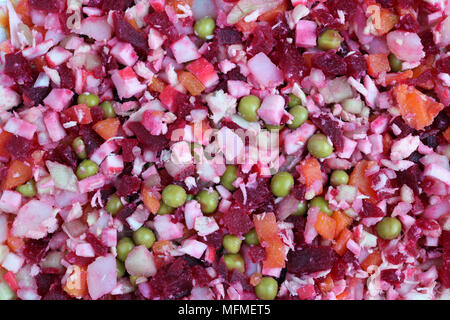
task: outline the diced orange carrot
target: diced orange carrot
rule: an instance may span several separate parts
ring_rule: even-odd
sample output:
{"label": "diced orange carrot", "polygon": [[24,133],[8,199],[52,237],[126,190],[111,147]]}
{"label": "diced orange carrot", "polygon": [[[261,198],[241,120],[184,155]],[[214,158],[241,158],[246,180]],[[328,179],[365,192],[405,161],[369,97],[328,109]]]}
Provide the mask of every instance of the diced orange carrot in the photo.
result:
{"label": "diced orange carrot", "polygon": [[8,151],[5,149],[5,145],[8,140],[12,135],[12,134],[6,131],[2,131],[0,134],[0,158],[4,159],[5,160],[9,159],[10,156]]}
{"label": "diced orange carrot", "polygon": [[21,0],[15,8],[16,13],[19,14],[23,23],[30,27],[33,26],[32,20],[30,16],[30,10],[29,5],[27,0]]}
{"label": "diced orange carrot", "polygon": [[167,256],[170,256],[170,253],[173,248],[172,242],[168,240],[160,240],[155,242],[152,246],[152,250],[154,254],[154,258],[156,267],[159,268],[167,264],[170,260],[167,259]]}
{"label": "diced orange carrot", "polygon": [[107,140],[117,135],[119,127],[120,127],[120,120],[117,118],[110,118],[98,122],[93,125],[93,128],[96,132],[98,134],[104,139]]}
{"label": "diced orange carrot", "polygon": [[438,103],[432,98],[424,94],[412,86],[409,86],[405,84],[401,84],[394,88],[394,94],[400,109],[400,112],[403,119],[408,125],[418,130],[422,130],[427,126],[431,125],[434,119],[437,115],[444,107],[443,103]]}
{"label": "diced orange carrot", "polygon": [[342,256],[346,251],[346,245],[349,239],[350,240],[352,237],[352,232],[346,228],[340,232],[340,233],[333,247],[336,252],[337,253]]}
{"label": "diced orange carrot", "polygon": [[33,66],[35,66],[38,71],[42,72],[46,71],[44,69],[44,67],[47,67],[47,62],[44,56],[39,56],[41,57],[37,57],[32,60],[33,62]]}
{"label": "diced orange carrot", "polygon": [[399,17],[394,13],[390,10],[386,8],[380,8],[380,19],[379,24],[375,23],[374,24],[376,30],[378,34],[379,35],[383,35],[387,33],[398,23],[399,19]]}
{"label": "diced orange carrot", "polygon": [[374,251],[373,253],[369,254],[361,264],[361,267],[366,271],[370,266],[374,265],[378,266],[382,263],[382,259],[381,254],[379,251]]}
{"label": "diced orange carrot", "polygon": [[448,127],[443,133],[444,138],[448,141],[446,142],[450,142],[450,127]]}
{"label": "diced orange carrot", "polygon": [[70,296],[79,298],[84,296],[88,293],[87,282],[87,272],[86,267],[81,267],[74,264],[72,272],[67,279],[64,287],[64,291],[67,292]]}
{"label": "diced orange carrot", "polygon": [[10,234],[7,238],[6,243],[10,250],[17,253],[18,252],[19,252],[24,245],[24,242],[22,238],[15,237],[11,235]]}
{"label": "diced orange carrot", "polygon": [[375,202],[377,201],[377,193],[372,189],[371,184],[371,180],[365,176],[365,171],[377,163],[374,161],[362,160],[357,163],[350,175],[349,184],[358,188],[360,192],[370,197],[369,200]]}
{"label": "diced orange carrot", "polygon": [[18,186],[23,184],[32,178],[32,170],[31,166],[21,161],[17,160],[13,160],[10,165],[7,172],[5,181],[3,179],[2,185],[3,189],[12,189]]}
{"label": "diced orange carrot", "polygon": [[348,298],[349,294],[348,290],[347,289],[345,290],[341,293],[338,295],[336,295],[336,299],[339,300],[346,300]]}
{"label": "diced orange carrot", "polygon": [[182,14],[185,12],[180,9],[180,6],[186,6],[192,7],[193,1],[194,0],[167,0],[166,4],[170,6],[174,9],[177,14]]}
{"label": "diced orange carrot", "polygon": [[11,43],[11,42],[6,40],[2,42],[0,42],[0,52],[4,52],[5,54],[12,53],[14,52],[14,48]]}
{"label": "diced orange carrot", "polygon": [[149,90],[155,91],[161,93],[167,85],[165,82],[156,77],[153,77],[151,82],[148,88],[149,88]]}
{"label": "diced orange carrot", "polygon": [[127,15],[125,15],[125,20],[135,29],[140,32],[140,29],[135,18],[134,17],[130,17]]}
{"label": "diced orange carrot", "polygon": [[334,239],[336,231],[336,222],[333,218],[322,212],[319,212],[314,226],[317,232],[325,239],[330,240]]}
{"label": "diced orange carrot", "polygon": [[279,234],[279,229],[276,220],[275,214],[271,212],[261,214],[253,216],[253,220],[258,237],[260,243],[264,244],[265,249],[266,253],[266,257],[262,264],[264,268],[285,268],[285,254],[284,245]]}
{"label": "diced orange carrot", "polygon": [[334,282],[330,274],[328,274],[324,281],[320,283],[319,287],[322,293],[326,293],[332,291],[334,287]]}
{"label": "diced orange carrot", "polygon": [[[320,164],[316,158],[311,157],[311,158],[303,160],[300,164],[300,172],[304,180],[305,184],[307,188],[312,186],[316,181],[320,181],[321,185],[322,185],[322,175],[321,168]],[[323,193],[322,192],[322,187],[321,188],[317,194]]]}
{"label": "diced orange carrot", "polygon": [[250,33],[254,31],[254,30],[257,26],[257,22],[255,21],[246,22],[244,19],[240,19],[235,25],[236,28],[243,33]]}
{"label": "diced orange carrot", "polygon": [[338,236],[341,232],[343,230],[349,226],[350,226],[352,222],[352,218],[347,215],[341,211],[334,211],[331,217],[336,221],[336,236]]}
{"label": "diced orange carrot", "polygon": [[160,207],[160,202],[150,190],[143,184],[141,191],[142,200],[143,200],[145,206],[151,213],[156,214]]}
{"label": "diced orange carrot", "polygon": [[4,28],[5,30],[9,30],[9,18],[7,13],[2,13],[0,16],[0,26]]}
{"label": "diced orange carrot", "polygon": [[191,73],[187,71],[180,71],[178,74],[178,78],[179,82],[183,85],[190,94],[194,96],[199,95],[206,89],[204,85]]}
{"label": "diced orange carrot", "polygon": [[366,60],[368,68],[368,72],[370,76],[376,77],[383,72],[387,72],[390,71],[390,66],[388,58],[386,54],[371,54],[366,57]]}
{"label": "diced orange carrot", "polygon": [[[421,64],[412,70],[413,74],[412,79],[418,79],[424,72],[428,71],[432,68],[432,64],[433,62],[430,63],[428,57],[425,59],[425,63]],[[428,80],[421,83],[417,83],[418,80],[416,80],[416,86],[426,89],[430,90],[434,88],[434,84],[433,80]]]}
{"label": "diced orange carrot", "polygon": [[273,9],[270,10],[259,16],[258,19],[260,21],[272,22],[276,17],[279,14],[283,14],[283,16],[285,12],[288,8],[288,4],[286,0],[284,0],[282,3]]}
{"label": "diced orange carrot", "polygon": [[413,74],[413,71],[411,70],[407,70],[403,72],[393,73],[387,73],[385,76],[385,80],[384,82],[385,86],[388,86],[392,84],[396,84],[402,81],[412,78]]}

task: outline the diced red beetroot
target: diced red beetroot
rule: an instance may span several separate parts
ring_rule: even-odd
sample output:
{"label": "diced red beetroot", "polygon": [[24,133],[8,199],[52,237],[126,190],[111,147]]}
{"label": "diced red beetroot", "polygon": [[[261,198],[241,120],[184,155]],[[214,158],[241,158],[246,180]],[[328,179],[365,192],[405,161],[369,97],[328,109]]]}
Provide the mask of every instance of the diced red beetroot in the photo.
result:
{"label": "diced red beetroot", "polygon": [[367,70],[367,64],[366,60],[363,55],[359,52],[355,52],[355,53],[349,55],[344,58],[344,60],[347,65],[347,74],[348,76],[352,76],[353,78],[358,79],[362,77],[366,74]]}
{"label": "diced red beetroot", "polygon": [[397,116],[392,122],[392,124],[394,124],[398,127],[400,128],[401,132],[397,137],[399,138],[403,138],[414,132],[415,130],[409,126],[405,123],[401,116]]}
{"label": "diced red beetroot", "polygon": [[135,29],[129,22],[124,19],[123,15],[116,12],[114,15],[115,33],[117,38],[122,41],[130,43],[135,48],[138,53],[143,55],[147,55],[149,51],[148,43],[146,37],[140,32]]}
{"label": "diced red beetroot", "polygon": [[288,255],[287,268],[287,272],[293,273],[297,275],[301,275],[327,270],[332,268],[334,263],[337,259],[337,255],[331,246],[306,246],[301,249],[294,251],[290,251]]}
{"label": "diced red beetroot", "polygon": [[96,256],[105,256],[108,252],[108,248],[102,244],[102,243],[96,236],[89,232],[86,235],[86,239],[85,239],[93,248]]}
{"label": "diced red beetroot", "polygon": [[450,288],[450,264],[449,262],[445,262],[441,267],[439,272],[439,276],[443,286],[446,288]]}
{"label": "diced red beetroot", "polygon": [[33,147],[33,142],[29,140],[19,136],[13,135],[12,134],[5,144],[4,147],[14,159],[22,160],[26,160],[30,158],[31,154],[35,149],[34,145]]}
{"label": "diced red beetroot", "polygon": [[164,34],[168,36],[169,40],[173,41],[177,40],[178,34],[178,32],[175,27],[172,23],[167,16],[168,15],[164,12],[152,12],[144,18],[145,22],[147,23],[157,30]]}
{"label": "diced red beetroot", "polygon": [[90,107],[90,111],[92,119],[94,123],[99,121],[103,120],[104,113],[102,108],[100,107],[102,106],[93,106],[95,107]]}
{"label": "diced red beetroot", "polygon": [[133,213],[136,209],[136,205],[132,203],[130,204],[128,204],[121,209],[118,213],[117,216],[118,219],[123,222],[126,223],[126,218],[127,218],[133,214]]}
{"label": "diced red beetroot", "polygon": [[266,256],[266,254],[265,249],[261,246],[251,246],[249,250],[249,256],[252,262],[254,263],[258,263],[264,260]]}
{"label": "diced red beetroot", "polygon": [[399,284],[403,282],[405,277],[401,270],[397,269],[384,269],[386,270],[382,270],[380,274],[381,280],[383,280],[393,285]]}
{"label": "diced red beetroot", "polygon": [[333,16],[328,10],[321,8],[317,9],[312,10],[311,15],[313,17],[325,28],[339,28],[341,24]]}
{"label": "diced red beetroot", "polygon": [[45,296],[48,292],[50,288],[53,284],[59,284],[60,286],[61,275],[51,274],[45,274],[41,272],[35,277],[37,288],[37,293],[42,296]]}
{"label": "diced red beetroot", "polygon": [[160,101],[173,113],[176,113],[179,107],[185,103],[186,100],[187,102],[188,96],[185,94],[180,92],[173,87],[169,85],[164,88],[164,90],[160,93],[159,97]]}
{"label": "diced red beetroot", "polygon": [[217,28],[215,31],[217,37],[220,45],[224,45],[237,44],[242,43],[242,35],[239,31],[232,27],[226,27],[224,28]]}
{"label": "diced red beetroot", "polygon": [[292,30],[290,29],[285,16],[283,13],[278,13],[274,20],[274,25],[273,23],[272,29],[273,37],[278,41],[283,41],[290,36],[292,38],[294,38],[294,34]]}
{"label": "diced red beetroot", "polygon": [[305,197],[306,189],[305,185],[301,184],[296,184],[291,191],[291,193],[297,200],[301,201],[305,200]]}
{"label": "diced red beetroot", "polygon": [[450,231],[444,230],[443,229],[440,239],[440,241],[443,248],[444,254],[444,260],[446,261],[450,259]]}
{"label": "diced red beetroot", "polygon": [[441,73],[446,73],[450,74],[450,56],[446,56],[436,61],[436,70]]}
{"label": "diced red beetroot", "polygon": [[440,52],[440,51],[435,42],[433,36],[433,32],[430,30],[424,30],[418,34],[420,38],[426,54],[436,54]]}
{"label": "diced red beetroot", "polygon": [[344,141],[343,132],[339,125],[337,121],[331,119],[329,115],[319,114],[321,115],[311,117],[311,121],[326,135],[329,137],[337,151],[342,151],[344,145]]}
{"label": "diced red beetroot", "polygon": [[158,152],[164,149],[168,146],[169,140],[165,137],[161,135],[157,136],[151,135],[140,122],[129,122],[128,126],[132,132],[133,131],[136,136],[139,143],[150,149],[151,151]]}
{"label": "diced red beetroot", "polygon": [[393,251],[386,254],[386,260],[390,263],[396,265],[405,262],[407,257],[397,249]]}
{"label": "diced red beetroot", "polygon": [[125,175],[117,179],[115,183],[115,186],[117,190],[117,194],[120,196],[127,196],[139,191],[141,184],[141,179],[135,176],[131,176]]}
{"label": "diced red beetroot", "polygon": [[353,0],[344,1],[340,0],[332,0],[327,2],[327,6],[336,17],[338,17],[338,10],[343,11],[341,12],[345,13],[347,18],[352,16],[354,13],[356,9],[357,3],[357,1]]}
{"label": "diced red beetroot", "polygon": [[206,236],[206,242],[209,244],[207,245],[213,246],[217,251],[222,246],[223,236],[224,238],[224,233],[223,229],[221,229],[219,230]]}
{"label": "diced red beetroot", "polygon": [[440,227],[440,226],[438,222],[434,220],[423,217],[420,217],[420,218],[416,220],[416,225],[424,231],[438,231],[439,233]]}
{"label": "diced red beetroot", "polygon": [[26,105],[31,106],[36,106],[40,104],[41,104],[44,99],[50,92],[50,87],[21,87],[22,91],[24,102]]}
{"label": "diced red beetroot", "polygon": [[246,192],[246,203],[244,200],[244,196],[241,189],[236,190],[233,194],[233,198],[241,204],[239,205],[250,211],[255,210],[257,212],[261,212],[270,210],[273,206],[274,197],[269,187],[269,179],[258,179],[255,188],[251,188],[247,187]]}
{"label": "diced red beetroot", "polygon": [[78,256],[73,252],[69,252],[64,258],[67,262],[74,265],[83,266],[87,266],[94,261],[94,258],[92,257],[82,257]]}
{"label": "diced red beetroot", "polygon": [[77,167],[77,156],[73,150],[71,146],[67,145],[60,144],[54,149],[49,151],[46,156],[46,159],[49,160],[65,164],[69,166],[75,170]]}
{"label": "diced red beetroot", "polygon": [[28,261],[32,263],[38,263],[45,255],[48,249],[48,244],[49,240],[46,238],[42,239],[36,240],[30,239],[25,242],[25,247],[23,251],[23,254]]}
{"label": "diced red beetroot", "polygon": [[41,299],[44,300],[72,300],[73,298],[69,296],[66,292],[62,290],[62,287],[60,283],[53,283],[50,287],[47,294]]}
{"label": "diced red beetroot", "polygon": [[337,55],[334,51],[330,50],[325,52],[316,54],[312,57],[312,66],[323,71],[324,74],[329,77],[336,77],[342,75],[346,75],[347,71],[347,65],[343,58]]}
{"label": "diced red beetroot", "polygon": [[235,269],[233,269],[230,276],[229,277],[229,284],[234,284],[238,282],[242,285],[243,290],[248,292],[252,292],[254,291],[254,287],[249,283],[248,279],[244,274],[239,271]]}
{"label": "diced red beetroot", "polygon": [[406,14],[406,15],[401,16],[399,21],[395,26],[396,29],[406,31],[418,33],[417,32],[420,28],[419,24],[415,18],[410,14]]}
{"label": "diced red beetroot", "polygon": [[121,146],[122,148],[122,153],[123,161],[126,162],[133,162],[135,158],[135,157],[132,151],[134,147],[138,145],[138,141],[135,139],[119,139],[121,140],[117,140],[117,144]]}
{"label": "diced red beetroot", "polygon": [[151,278],[150,283],[152,293],[155,297],[159,297],[163,299],[179,299],[188,295],[192,289],[192,282],[193,276],[192,271],[187,262],[182,258],[176,258],[173,262],[158,269],[157,273]]}
{"label": "diced red beetroot", "polygon": [[232,205],[228,211],[223,214],[223,221],[225,226],[231,234],[241,235],[248,232],[253,228],[253,224],[247,213],[243,209],[236,205]]}
{"label": "diced red beetroot", "polygon": [[23,57],[22,53],[19,52],[14,54],[10,53],[5,55],[5,61],[4,70],[5,74],[6,74],[14,79],[16,83],[20,85],[31,86],[34,80],[33,73],[32,68],[31,70],[30,62]]}
{"label": "diced red beetroot", "polygon": [[28,3],[31,9],[40,10],[44,11],[48,13],[53,13],[60,12],[64,7],[64,2],[57,0],[49,0],[45,1],[39,0],[29,0]]}
{"label": "diced red beetroot", "polygon": [[253,55],[258,54],[256,53],[262,52],[268,55],[272,50],[276,43],[273,37],[272,32],[272,28],[267,24],[262,24],[260,23],[257,28],[253,31],[252,35],[253,35],[251,43],[249,53]]}
{"label": "diced red beetroot", "polygon": [[194,279],[195,279],[197,287],[198,286],[202,286],[207,287],[210,281],[212,280],[207,272],[204,267],[203,267],[199,265],[194,265],[192,268],[192,274]]}
{"label": "diced red beetroot", "polygon": [[383,8],[392,8],[394,5],[394,0],[377,0],[378,4],[379,2]]}
{"label": "diced red beetroot", "polygon": [[87,125],[81,125],[80,128],[79,133],[82,137],[85,144],[87,154],[88,154],[89,157],[96,149],[100,147],[101,143],[102,145],[104,141],[104,139],[99,136],[92,128],[91,126]]}
{"label": "diced red beetroot", "polygon": [[363,203],[361,213],[360,211],[360,216],[364,218],[373,217],[381,217],[385,216],[385,214],[379,207],[375,205],[371,202],[365,199],[363,199],[362,202]]}
{"label": "diced red beetroot", "polygon": [[74,88],[75,84],[75,77],[74,77],[72,69],[68,68],[66,64],[62,64],[58,66],[57,65],[56,70],[57,70],[61,80],[60,85],[61,88],[72,89]]}
{"label": "diced red beetroot", "polygon": [[101,6],[102,10],[106,11],[107,10],[113,10],[124,11],[128,8],[134,3],[133,0],[102,0],[102,4]]}
{"label": "diced red beetroot", "polygon": [[283,72],[285,77],[290,80],[300,82],[307,73],[309,69],[303,57],[300,53],[298,49],[292,44],[287,43],[286,41],[282,41],[276,46],[276,50],[273,54],[277,61],[279,66]]}
{"label": "diced red beetroot", "polygon": [[419,188],[423,180],[423,173],[418,165],[415,164],[407,169],[402,171],[396,171],[398,184],[400,187],[405,184],[411,188],[417,196],[419,193]]}

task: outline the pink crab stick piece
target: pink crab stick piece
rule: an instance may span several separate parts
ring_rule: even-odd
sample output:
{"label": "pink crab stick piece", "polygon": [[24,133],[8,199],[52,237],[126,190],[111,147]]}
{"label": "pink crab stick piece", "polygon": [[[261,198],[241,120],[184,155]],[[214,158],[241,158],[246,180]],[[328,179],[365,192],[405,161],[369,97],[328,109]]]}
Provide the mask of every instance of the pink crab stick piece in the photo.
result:
{"label": "pink crab stick piece", "polygon": [[299,20],[296,25],[296,37],[295,42],[296,46],[306,48],[316,47],[317,37],[317,26],[314,21],[306,20]]}
{"label": "pink crab stick piece", "polygon": [[120,70],[114,70],[112,73],[111,79],[116,87],[118,94],[120,98],[130,98],[135,95],[139,94],[147,88],[145,85],[140,83],[135,73],[131,67],[127,67]]}
{"label": "pink crab stick piece", "polygon": [[250,72],[254,77],[259,84],[264,87],[274,87],[280,85],[283,81],[283,73],[264,53],[260,52],[250,59],[247,64]]}
{"label": "pink crab stick piece", "polygon": [[20,136],[29,140],[31,140],[33,137],[37,129],[36,125],[30,123],[21,119],[15,118],[10,118],[7,122],[4,127],[4,130],[13,134]]}
{"label": "pink crab stick piece", "polygon": [[214,86],[220,80],[215,70],[213,65],[204,58],[202,57],[187,65],[186,69],[196,76],[201,83],[207,88]]}
{"label": "pink crab stick piece", "polygon": [[185,35],[178,40],[172,43],[170,47],[175,58],[178,63],[183,63],[195,60],[201,57],[195,44],[191,41],[189,37]]}
{"label": "pink crab stick piece", "polygon": [[63,89],[55,88],[57,89],[52,89],[52,90],[49,94],[43,101],[45,105],[49,106],[54,110],[58,112],[60,112],[69,106],[72,100],[73,94],[72,90],[67,89]]}
{"label": "pink crab stick piece", "polygon": [[273,125],[279,125],[283,116],[287,113],[284,108],[285,104],[285,101],[283,97],[279,95],[267,95],[263,100],[260,107],[257,111],[258,115],[268,124]]}

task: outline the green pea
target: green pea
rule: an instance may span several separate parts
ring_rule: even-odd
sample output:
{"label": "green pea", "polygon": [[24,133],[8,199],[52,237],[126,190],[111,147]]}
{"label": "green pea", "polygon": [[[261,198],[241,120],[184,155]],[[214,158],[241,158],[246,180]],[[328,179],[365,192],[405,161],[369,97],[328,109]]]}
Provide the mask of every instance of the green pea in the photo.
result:
{"label": "green pea", "polygon": [[219,201],[219,196],[218,192],[214,190],[210,192],[207,190],[203,190],[198,193],[196,198],[199,203],[200,203],[202,212],[206,214],[213,213],[217,208]]}
{"label": "green pea", "polygon": [[293,106],[301,105],[301,99],[295,95],[291,93],[291,94],[288,95],[289,99],[287,100],[289,100],[287,105],[290,107],[295,107]]}
{"label": "green pea", "polygon": [[87,154],[85,144],[82,138],[80,137],[78,137],[74,139],[72,143],[72,147],[79,159],[85,159],[87,158]]}
{"label": "green pea", "polygon": [[299,105],[292,107],[289,111],[290,114],[294,116],[294,119],[292,119],[292,123],[287,126],[292,129],[296,129],[302,125],[308,118],[308,113],[307,109]]}
{"label": "green pea", "polygon": [[124,261],[125,261],[128,255],[133,249],[135,246],[135,245],[131,239],[127,237],[125,237],[120,240],[117,245],[117,258],[123,262]]}
{"label": "green pea", "polygon": [[309,206],[310,208],[314,207],[318,207],[320,210],[322,212],[330,216],[331,216],[333,212],[329,207],[328,203],[325,199],[325,198],[321,196],[317,196],[310,201]]}
{"label": "green pea", "polygon": [[237,178],[237,167],[232,165],[228,165],[224,173],[221,177],[221,183],[224,187],[230,191],[235,191],[236,189],[232,184]]}
{"label": "green pea", "polygon": [[400,234],[402,230],[402,225],[400,221],[396,218],[390,217],[386,217],[381,220],[381,221],[377,223],[376,228],[378,235],[383,239],[387,240],[391,240],[397,238]]}
{"label": "green pea", "polygon": [[134,286],[138,285],[136,283],[137,279],[141,276],[136,276],[130,275],[130,283]]}
{"label": "green pea", "polygon": [[84,94],[79,95],[77,100],[78,104],[84,104],[89,107],[97,106],[99,103],[99,98],[97,95],[88,93],[84,93]]}
{"label": "green pea", "polygon": [[106,204],[106,211],[112,215],[116,215],[123,207],[120,197],[115,194],[114,194],[112,195],[111,195]]}
{"label": "green pea", "polygon": [[228,253],[224,255],[224,261],[228,270],[232,270],[235,269],[243,273],[245,272],[245,264],[244,260],[241,255],[238,254]]}
{"label": "green pea", "polygon": [[186,192],[182,187],[177,185],[172,184],[165,187],[162,193],[162,199],[165,204],[171,207],[176,208],[182,206],[185,202],[187,198],[187,196]]}
{"label": "green pea", "polygon": [[290,215],[299,216],[303,216],[307,211],[307,205],[305,201],[300,201],[295,212]]}
{"label": "green pea", "polygon": [[261,102],[259,98],[253,95],[249,95],[244,97],[239,101],[238,110],[242,117],[246,120],[252,122],[254,122],[258,120],[258,116],[257,111],[259,108],[261,104]]}
{"label": "green pea", "polygon": [[160,215],[171,214],[174,210],[174,208],[166,205],[164,202],[161,202],[160,205],[159,210],[158,208],[157,214]]}
{"label": "green pea", "polygon": [[37,191],[36,190],[35,181],[32,179],[31,179],[24,184],[17,187],[16,190],[24,196],[27,197],[31,197],[35,196]]}
{"label": "green pea", "polygon": [[242,241],[241,239],[234,235],[225,235],[223,239],[223,245],[225,249],[226,250],[230,253],[234,253],[235,254],[239,252],[241,247]]}
{"label": "green pea", "polygon": [[333,148],[331,144],[329,143],[327,138],[325,135],[321,134],[315,134],[308,140],[307,147],[308,151],[312,154],[311,155],[317,158],[325,158],[329,156],[333,152]]}
{"label": "green pea", "polygon": [[115,109],[114,111],[113,104],[109,101],[104,101],[101,105],[101,107],[103,111],[103,115],[105,119],[110,118],[115,118],[116,116]]}
{"label": "green pea", "polygon": [[392,72],[398,72],[402,70],[402,61],[395,56],[396,55],[392,54],[393,53],[389,54],[388,58],[390,66]]}
{"label": "green pea", "polygon": [[337,49],[340,47],[342,39],[338,31],[330,29],[329,29],[324,32],[318,37],[318,47],[322,50],[326,50]]}
{"label": "green pea", "polygon": [[349,177],[347,173],[343,170],[336,170],[334,171],[333,171],[330,178],[330,182],[332,186],[345,185],[348,183],[349,179]]}
{"label": "green pea", "polygon": [[271,190],[274,195],[278,197],[284,197],[288,195],[290,191],[294,184],[294,180],[291,174],[287,172],[279,172],[272,177],[271,184]]}
{"label": "green pea", "polygon": [[196,21],[194,28],[196,35],[203,39],[205,39],[209,38],[213,34],[215,27],[215,22],[212,18],[208,17],[204,17]]}
{"label": "green pea", "polygon": [[76,174],[79,179],[84,179],[88,177],[92,176],[98,173],[98,165],[94,162],[91,160],[87,159],[82,161],[79,165],[77,169]]}
{"label": "green pea", "polygon": [[284,125],[275,125],[265,124],[266,128],[270,131],[279,131],[284,128]]}
{"label": "green pea", "polygon": [[270,277],[263,277],[259,283],[255,288],[255,292],[258,298],[262,300],[274,300],[278,292],[278,284],[277,282],[274,278]]}
{"label": "green pea", "polygon": [[144,245],[147,249],[151,248],[154,243],[157,240],[153,231],[145,227],[141,227],[133,233],[133,238],[134,242],[138,245]]}
{"label": "green pea", "polygon": [[259,241],[257,233],[255,227],[248,232],[249,233],[244,234],[245,240],[246,243],[250,245],[258,245],[259,243]]}
{"label": "green pea", "polygon": [[117,274],[117,278],[120,278],[124,276],[126,271],[125,267],[123,262],[117,259],[116,260],[116,266]]}

